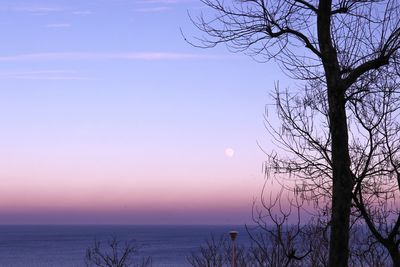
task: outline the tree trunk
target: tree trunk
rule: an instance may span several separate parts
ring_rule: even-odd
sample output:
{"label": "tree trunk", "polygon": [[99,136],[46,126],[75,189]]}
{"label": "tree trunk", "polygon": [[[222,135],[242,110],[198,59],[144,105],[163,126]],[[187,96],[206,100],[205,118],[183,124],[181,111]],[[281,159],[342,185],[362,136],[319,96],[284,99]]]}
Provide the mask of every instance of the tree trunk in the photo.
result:
{"label": "tree trunk", "polygon": [[319,44],[327,85],[327,89],[329,108],[330,133],[332,140],[332,175],[333,179],[332,200],[331,231],[330,235],[329,256],[328,267],[348,267],[349,245],[349,225],[352,196],[352,177],[350,167],[350,159],[348,145],[348,131],[345,104],[345,93],[346,89],[340,73],[340,68],[337,57],[337,53],[333,45],[331,37],[331,20],[332,0],[320,0],[318,10],[317,27]]}
{"label": "tree trunk", "polygon": [[398,248],[394,243],[393,246],[389,247],[386,248],[388,249],[393,265],[393,267],[399,267],[400,265],[400,252]]}
{"label": "tree trunk", "polygon": [[348,147],[348,136],[344,94],[337,91],[342,91],[340,86],[328,89],[329,101],[329,115],[331,127],[332,145],[333,180],[331,227],[329,255],[329,267],[343,267],[348,266],[349,246],[348,247],[349,233],[349,222],[352,197],[352,178],[350,168],[350,161]]}

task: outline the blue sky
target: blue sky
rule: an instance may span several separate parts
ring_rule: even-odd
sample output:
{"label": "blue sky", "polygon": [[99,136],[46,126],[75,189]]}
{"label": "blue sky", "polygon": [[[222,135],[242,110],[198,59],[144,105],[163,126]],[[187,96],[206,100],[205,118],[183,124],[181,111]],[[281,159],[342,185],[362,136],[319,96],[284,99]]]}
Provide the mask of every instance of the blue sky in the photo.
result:
{"label": "blue sky", "polygon": [[[68,216],[68,223],[242,223],[250,218],[252,199],[260,193],[263,177],[261,170],[263,155],[257,145],[257,141],[266,146],[270,144],[263,126],[263,115],[265,104],[271,104],[269,93],[278,79],[284,86],[290,84],[273,61],[263,65],[242,54],[232,54],[223,46],[212,49],[197,49],[184,42],[180,29],[189,37],[202,35],[191,24],[187,13],[196,14],[206,11],[199,1],[183,0],[135,0],[39,1],[3,1],[0,5],[0,30],[3,40],[0,47],[0,121],[2,128],[0,135],[0,179],[4,182],[0,190],[0,211],[5,223],[62,223]],[[234,157],[229,157],[224,152],[228,147],[234,150]],[[103,217],[100,221],[96,219],[100,213]],[[114,214],[114,219],[106,214]]]}

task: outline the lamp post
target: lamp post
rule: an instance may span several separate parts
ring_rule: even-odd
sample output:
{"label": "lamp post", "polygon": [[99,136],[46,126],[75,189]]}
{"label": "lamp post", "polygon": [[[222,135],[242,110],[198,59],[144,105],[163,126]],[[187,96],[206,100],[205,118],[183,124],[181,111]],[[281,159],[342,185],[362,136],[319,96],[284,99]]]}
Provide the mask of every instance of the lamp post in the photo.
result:
{"label": "lamp post", "polygon": [[232,242],[232,267],[236,267],[236,246],[235,241],[238,234],[238,232],[236,231],[230,231],[229,234],[230,237]]}

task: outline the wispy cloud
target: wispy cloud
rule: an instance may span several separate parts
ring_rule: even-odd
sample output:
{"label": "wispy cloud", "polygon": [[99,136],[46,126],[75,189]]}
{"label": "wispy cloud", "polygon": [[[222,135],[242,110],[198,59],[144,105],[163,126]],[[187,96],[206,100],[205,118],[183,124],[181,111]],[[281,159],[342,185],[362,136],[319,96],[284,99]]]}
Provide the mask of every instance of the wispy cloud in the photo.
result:
{"label": "wispy cloud", "polygon": [[138,7],[134,11],[141,12],[161,12],[171,10],[173,6],[175,6],[178,4],[188,1],[189,0],[138,0],[134,3],[136,3]]}
{"label": "wispy cloud", "polygon": [[51,24],[47,24],[46,27],[49,28],[67,28],[71,27],[71,24],[67,23],[55,23]]}
{"label": "wispy cloud", "polygon": [[78,15],[83,16],[92,15],[93,13],[93,11],[87,10],[78,11],[80,10],[76,11],[73,11],[72,14],[74,15]]}
{"label": "wispy cloud", "polygon": [[12,10],[26,12],[37,14],[45,14],[49,13],[60,12],[64,10],[63,8],[54,6],[42,6],[24,5],[26,6],[18,5],[20,6],[15,6],[11,8]]}
{"label": "wispy cloud", "polygon": [[75,71],[57,70],[42,70],[41,71],[37,71],[15,72],[0,72],[0,79],[6,79],[27,80],[87,80],[90,78],[84,76],[79,73]]}
{"label": "wispy cloud", "polygon": [[61,11],[62,9],[57,7],[53,7],[33,6],[19,6],[21,7],[16,7],[15,9],[20,11],[24,11],[36,13],[49,12],[54,12]]}
{"label": "wispy cloud", "polygon": [[136,1],[136,3],[141,4],[175,4],[179,2],[178,0],[138,0],[140,1]]}
{"label": "wispy cloud", "polygon": [[205,59],[215,58],[215,57],[198,54],[183,53],[163,52],[136,52],[114,53],[92,53],[70,52],[61,52],[59,53],[33,53],[29,54],[7,55],[0,56],[0,62],[21,61],[82,61],[105,60],[132,60],[130,61],[139,60],[182,60]]}
{"label": "wispy cloud", "polygon": [[173,4],[190,3],[196,3],[200,2],[197,0],[138,0],[134,3],[141,4]]}
{"label": "wispy cloud", "polygon": [[160,7],[156,7],[142,8],[138,8],[134,10],[137,12],[143,12],[147,13],[160,12],[171,10],[171,8],[170,7],[162,6]]}

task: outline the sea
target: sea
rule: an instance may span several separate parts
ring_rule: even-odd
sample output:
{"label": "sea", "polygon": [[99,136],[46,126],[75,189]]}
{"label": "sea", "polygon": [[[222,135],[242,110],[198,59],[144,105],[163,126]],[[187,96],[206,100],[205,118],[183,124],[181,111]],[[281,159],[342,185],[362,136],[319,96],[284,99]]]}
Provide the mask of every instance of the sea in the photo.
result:
{"label": "sea", "polygon": [[223,226],[199,225],[83,225],[1,225],[0,230],[0,267],[85,267],[85,257],[87,248],[93,247],[95,240],[104,244],[113,238],[122,242],[129,241],[138,247],[138,257],[152,257],[152,267],[185,267],[190,266],[187,258],[209,239],[213,236],[217,238],[221,236],[228,236],[229,231],[239,231],[237,242],[241,245],[247,245],[250,241],[244,226],[227,225]]}

